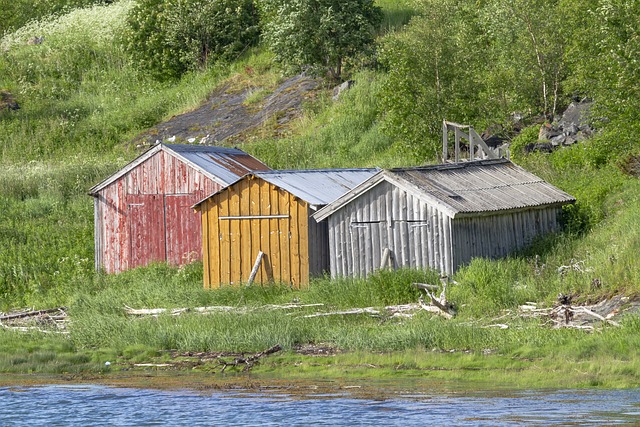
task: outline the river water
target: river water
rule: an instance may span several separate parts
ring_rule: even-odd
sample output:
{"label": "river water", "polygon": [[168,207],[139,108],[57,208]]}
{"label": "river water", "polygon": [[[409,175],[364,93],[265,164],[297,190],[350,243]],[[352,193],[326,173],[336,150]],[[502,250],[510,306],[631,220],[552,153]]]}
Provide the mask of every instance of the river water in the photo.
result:
{"label": "river water", "polygon": [[0,426],[220,426],[341,426],[345,425],[408,426],[555,426],[577,425],[584,426],[640,425],[640,389],[624,390],[578,390],[516,392],[502,395],[462,394],[437,395],[423,394],[400,395],[393,398],[377,400],[360,399],[344,394],[294,396],[280,393],[234,391],[209,393],[189,391],[168,391],[149,389],[119,388],[95,385],[50,385],[34,387],[0,387]]}

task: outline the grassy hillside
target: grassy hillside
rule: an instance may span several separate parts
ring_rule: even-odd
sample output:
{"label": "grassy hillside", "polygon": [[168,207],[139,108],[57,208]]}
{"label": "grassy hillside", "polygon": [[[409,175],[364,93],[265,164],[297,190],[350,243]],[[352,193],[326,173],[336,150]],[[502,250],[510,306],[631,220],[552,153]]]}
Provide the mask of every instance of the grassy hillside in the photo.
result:
{"label": "grassy hillside", "polygon": [[[24,350],[23,335],[0,330],[0,370],[21,370],[21,362],[45,371],[68,371],[73,364],[83,369],[118,355],[140,360],[163,349],[258,351],[278,342],[288,348],[304,343],[323,342],[354,351],[460,349],[478,352],[488,349],[512,358],[554,357],[569,361],[588,360],[585,370],[597,378],[598,355],[635,361],[637,344],[629,336],[637,336],[638,320],[626,320],[624,327],[589,336],[581,332],[541,330],[537,321],[521,321],[507,331],[479,328],[505,310],[532,300],[551,306],[559,293],[574,295],[575,301],[594,302],[615,294],[636,297],[640,290],[640,226],[637,214],[640,204],[639,180],[622,172],[632,155],[640,151],[629,130],[614,120],[592,140],[547,154],[514,152],[518,163],[575,196],[579,202],[566,211],[567,232],[540,240],[527,250],[501,261],[476,260],[457,274],[449,297],[459,308],[459,319],[448,323],[425,315],[403,322],[383,323],[365,316],[304,321],[272,312],[241,316],[225,314],[199,318],[194,315],[131,322],[123,313],[122,307],[188,307],[217,304],[258,306],[292,301],[321,302],[336,308],[362,307],[415,302],[419,294],[408,285],[416,280],[436,282],[435,272],[382,273],[366,281],[317,279],[307,290],[293,291],[282,287],[202,290],[201,263],[175,270],[159,264],[112,277],[93,272],[93,203],[85,191],[138,154],[131,140],[141,132],[171,116],[194,108],[222,82],[278,81],[283,76],[264,47],[255,48],[233,63],[217,64],[169,82],[158,82],[135,66],[116,41],[133,0],[121,0],[109,5],[77,9],[55,18],[28,24],[0,39],[0,88],[12,93],[21,109],[0,113],[0,309],[69,305],[74,321],[69,338],[51,339],[33,335],[32,353],[73,352],[83,348],[105,349],[54,366],[35,360],[17,361],[11,353]],[[307,105],[301,118],[290,124],[285,137],[273,138],[268,126],[251,134],[243,148],[275,168],[379,166],[386,167],[422,164],[425,160],[387,127],[385,96],[391,73],[380,64],[351,70],[356,85],[336,102],[326,92]],[[412,2],[379,1],[386,15],[379,37],[401,34],[415,10]],[[513,145],[522,146],[538,129],[532,126]],[[44,35],[46,42],[38,46],[26,43],[35,34]],[[559,275],[558,267],[577,263],[582,267]],[[637,370],[634,364],[619,369]]]}

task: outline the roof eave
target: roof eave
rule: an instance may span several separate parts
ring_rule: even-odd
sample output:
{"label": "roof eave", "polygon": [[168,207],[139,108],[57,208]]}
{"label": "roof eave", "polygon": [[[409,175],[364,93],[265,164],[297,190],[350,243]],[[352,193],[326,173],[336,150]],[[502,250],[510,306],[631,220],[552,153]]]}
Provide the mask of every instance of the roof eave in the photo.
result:
{"label": "roof eave", "polygon": [[545,208],[561,207],[566,205],[575,203],[577,199],[573,199],[568,200],[536,205],[524,206],[516,208],[506,209],[492,210],[468,212],[458,212],[452,217],[455,219],[463,218],[480,217],[493,216],[495,215],[510,214],[530,210],[547,209]]}

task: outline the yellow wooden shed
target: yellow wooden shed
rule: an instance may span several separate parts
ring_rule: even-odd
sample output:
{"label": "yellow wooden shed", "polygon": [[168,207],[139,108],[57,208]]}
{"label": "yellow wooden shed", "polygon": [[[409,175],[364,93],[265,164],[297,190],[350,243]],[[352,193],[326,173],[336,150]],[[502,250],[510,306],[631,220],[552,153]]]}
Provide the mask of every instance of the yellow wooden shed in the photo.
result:
{"label": "yellow wooden shed", "polygon": [[254,272],[253,283],[282,283],[297,288],[308,284],[310,277],[317,276],[329,271],[329,249],[327,221],[318,223],[310,217],[315,211],[341,196],[376,173],[378,169],[323,169],[311,170],[252,172],[193,206],[201,212],[204,273],[204,286],[208,288],[229,284],[236,285],[248,282],[254,266],[258,265]]}

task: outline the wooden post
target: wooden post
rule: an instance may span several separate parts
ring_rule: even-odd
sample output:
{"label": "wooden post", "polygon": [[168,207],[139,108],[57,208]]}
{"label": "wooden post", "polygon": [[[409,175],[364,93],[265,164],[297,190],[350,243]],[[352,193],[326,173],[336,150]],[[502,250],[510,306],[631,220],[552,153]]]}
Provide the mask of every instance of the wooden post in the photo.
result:
{"label": "wooden post", "polygon": [[255,262],[247,282],[247,285],[251,285],[258,271],[264,255],[263,251],[259,251]]}
{"label": "wooden post", "polygon": [[494,151],[490,148],[488,146],[472,127],[470,127],[469,130],[469,139],[474,139],[481,147],[486,156],[486,158],[493,159],[497,159],[498,157]]}
{"label": "wooden post", "polygon": [[383,252],[381,263],[380,265],[380,269],[382,269],[389,266],[388,265],[390,260],[390,250],[389,248],[385,248]]}
{"label": "wooden post", "polygon": [[443,121],[443,125],[442,127],[443,133],[443,137],[442,141],[443,141],[442,162],[445,163],[448,157],[448,125],[446,121]]}
{"label": "wooden post", "polygon": [[460,140],[463,135],[464,135],[458,127],[456,127],[454,131],[455,135],[455,151],[454,155],[455,163],[458,163],[460,160]]}

